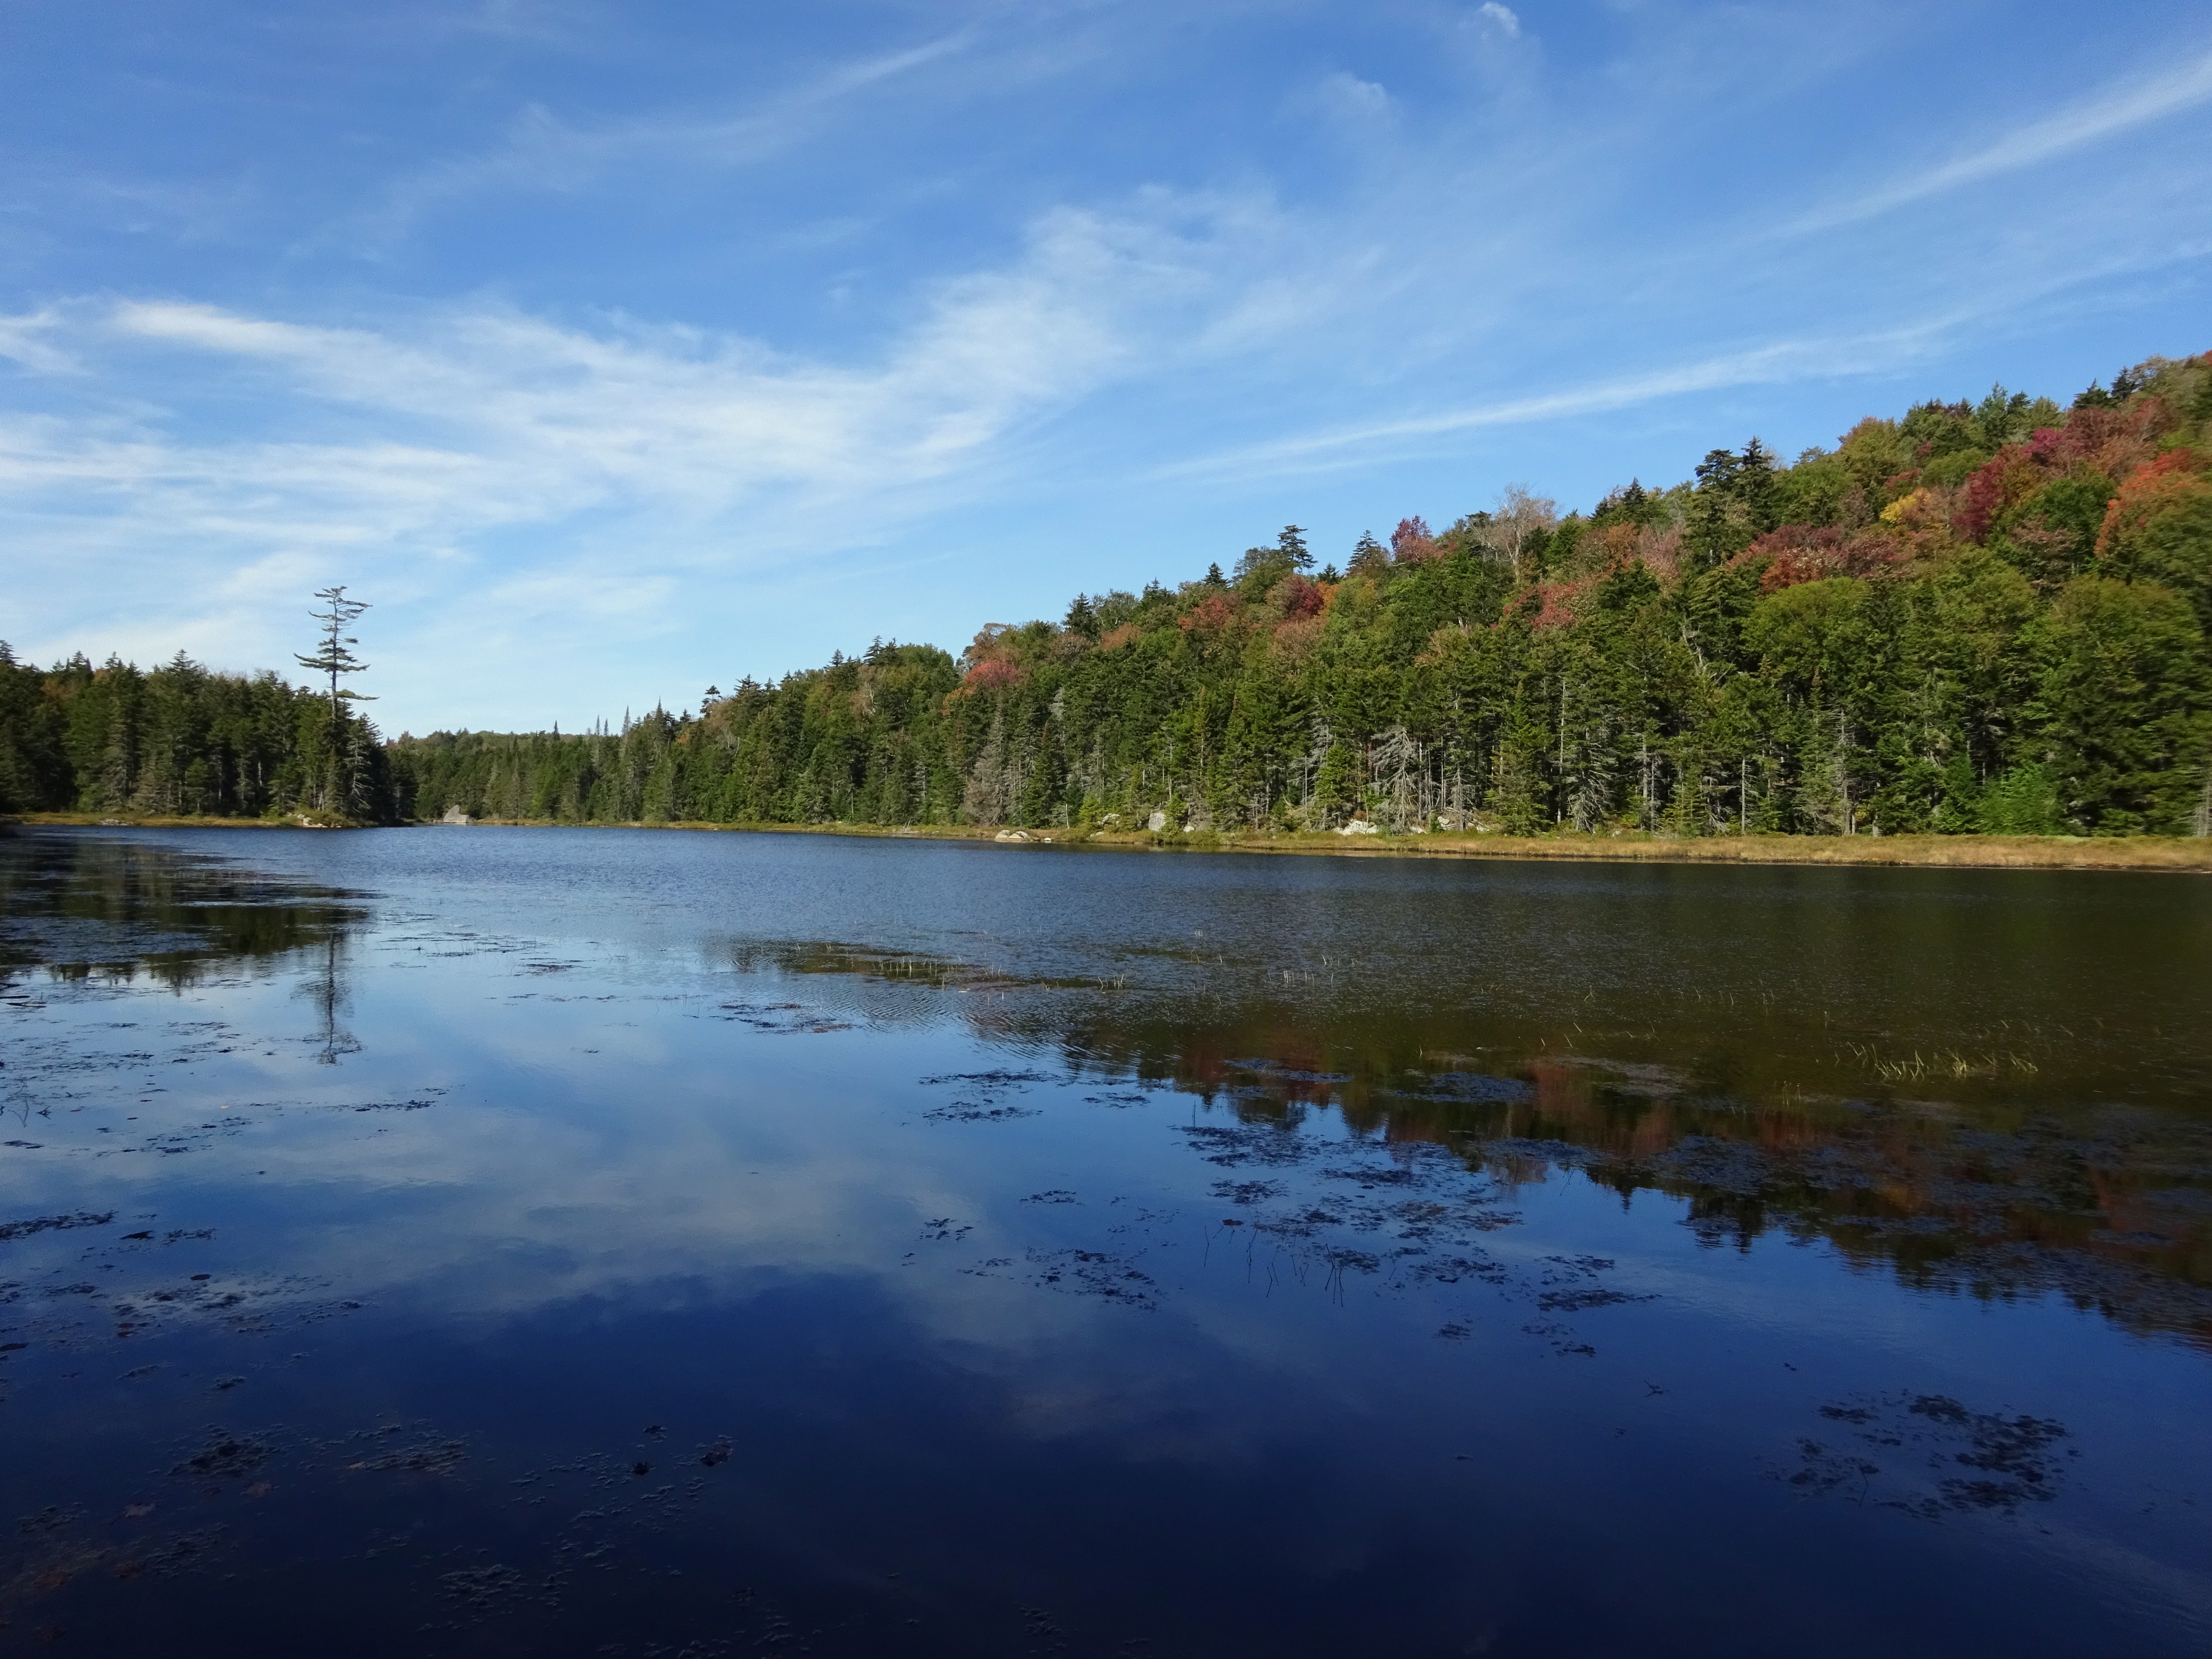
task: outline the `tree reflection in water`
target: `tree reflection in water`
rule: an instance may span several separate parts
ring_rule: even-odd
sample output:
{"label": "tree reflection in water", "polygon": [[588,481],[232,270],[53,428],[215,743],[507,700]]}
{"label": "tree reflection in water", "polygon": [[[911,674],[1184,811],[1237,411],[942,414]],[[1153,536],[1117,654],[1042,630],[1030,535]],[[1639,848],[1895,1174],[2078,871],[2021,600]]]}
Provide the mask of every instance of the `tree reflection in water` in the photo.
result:
{"label": "tree reflection in water", "polygon": [[79,833],[20,834],[0,841],[0,987],[33,968],[65,982],[97,979],[126,985],[144,975],[179,992],[202,982],[210,973],[244,968],[269,972],[285,957],[320,945],[329,947],[325,975],[334,981],[340,937],[368,917],[358,894],[265,876],[224,860],[168,847]]}
{"label": "tree reflection in water", "polygon": [[344,934],[334,928],[325,936],[318,952],[319,963],[302,984],[300,994],[308,999],[316,1009],[320,1030],[316,1060],[319,1065],[337,1066],[343,1055],[359,1053],[362,1046],[357,1037],[340,1025],[340,1018],[350,1003],[349,986],[342,970]]}

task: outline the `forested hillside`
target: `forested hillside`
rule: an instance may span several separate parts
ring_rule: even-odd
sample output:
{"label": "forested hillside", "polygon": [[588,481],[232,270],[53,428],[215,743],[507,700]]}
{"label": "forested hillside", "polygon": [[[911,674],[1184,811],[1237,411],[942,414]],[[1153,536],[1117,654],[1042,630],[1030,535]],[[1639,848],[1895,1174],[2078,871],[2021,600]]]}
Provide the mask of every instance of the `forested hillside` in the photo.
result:
{"label": "forested hillside", "polygon": [[1665,489],[1630,482],[1583,514],[1519,489],[1436,532],[1415,516],[1321,568],[1296,526],[1194,581],[1077,597],[1062,621],[985,626],[957,660],[933,647],[887,643],[774,683],[709,689],[697,714],[661,711],[586,735],[441,733],[380,745],[368,723],[276,678],[214,676],[182,659],[151,672],[76,659],[42,673],[0,652],[0,804],[98,811],[263,814],[313,808],[374,819],[441,814],[582,823],[690,821],[1054,825],[1164,821],[1200,828],[1334,828],[1357,814],[1389,829],[1661,830],[1678,834],[1967,832],[2206,835],[2212,811],[2212,357],[2149,361],[2061,406],[1998,389],[1977,404],[1929,402],[1782,465],[1757,441],[1710,453],[1692,479]]}
{"label": "forested hillside", "polygon": [[1434,533],[1417,517],[1321,570],[1296,527],[1194,582],[1078,597],[1062,621],[985,627],[957,661],[933,647],[880,643],[823,668],[708,694],[698,715],[654,713],[617,732],[578,736],[438,735],[398,744],[398,772],[417,811],[574,821],[1142,823],[1324,828],[1360,812],[1389,828],[1662,829],[1685,835],[1777,832],[2206,833],[2212,798],[2212,356],[2148,362],[2071,404],[1996,391],[1978,404],[1929,402],[1780,465],[1757,441],[1710,453],[1692,479],[1664,489],[1630,483],[1583,514],[1519,491]]}

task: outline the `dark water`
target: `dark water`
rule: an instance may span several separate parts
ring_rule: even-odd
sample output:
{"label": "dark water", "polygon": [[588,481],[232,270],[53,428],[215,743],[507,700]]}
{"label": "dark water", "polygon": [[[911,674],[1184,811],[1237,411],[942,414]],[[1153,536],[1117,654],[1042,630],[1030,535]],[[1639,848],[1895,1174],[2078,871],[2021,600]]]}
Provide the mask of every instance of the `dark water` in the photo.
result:
{"label": "dark water", "polygon": [[971,1655],[2202,1654],[2212,1636],[2212,882],[2109,874],[1536,866],[1101,854],[799,837],[469,830],[357,834],[33,834],[0,843],[0,1649],[47,1641],[82,1652]]}

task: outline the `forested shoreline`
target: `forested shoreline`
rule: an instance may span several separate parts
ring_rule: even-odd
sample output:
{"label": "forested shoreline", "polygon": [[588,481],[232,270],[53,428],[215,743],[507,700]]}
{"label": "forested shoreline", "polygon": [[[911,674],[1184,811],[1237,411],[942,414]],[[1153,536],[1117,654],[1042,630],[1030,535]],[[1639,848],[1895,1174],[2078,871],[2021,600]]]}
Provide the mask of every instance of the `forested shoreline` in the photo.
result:
{"label": "forested shoreline", "polygon": [[248,676],[211,672],[182,655],[148,672],[113,657],[96,668],[82,653],[45,672],[19,662],[0,641],[0,811],[79,811],[138,817],[292,818],[390,823],[404,816],[394,750],[370,724],[317,690],[292,686],[272,671]]}
{"label": "forested shoreline", "polygon": [[884,641],[822,668],[708,690],[696,713],[664,710],[587,734],[443,732],[377,743],[367,721],[276,678],[213,676],[181,659],[151,672],[76,659],[43,674],[0,653],[0,801],[25,808],[280,813],[307,806],[381,822],[442,815],[554,822],[1175,826],[1249,831],[1340,829],[1355,817],[1389,831],[1934,834],[2207,835],[2212,806],[2212,356],[2149,361],[2062,406],[1998,388],[1978,403],[1925,403],[1782,465],[1758,442],[1711,451],[1691,480],[1658,489],[1632,481],[1584,514],[1516,489],[1437,532],[1416,517],[1321,568],[1297,526],[1192,582],[1077,597],[1061,621],[986,626],[962,654]]}

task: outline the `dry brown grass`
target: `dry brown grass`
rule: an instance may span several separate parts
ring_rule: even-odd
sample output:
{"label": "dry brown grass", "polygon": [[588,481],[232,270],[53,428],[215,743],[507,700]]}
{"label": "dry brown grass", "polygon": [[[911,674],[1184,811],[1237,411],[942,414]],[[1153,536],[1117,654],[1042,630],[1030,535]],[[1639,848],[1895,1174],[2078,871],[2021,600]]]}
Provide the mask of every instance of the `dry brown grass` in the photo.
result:
{"label": "dry brown grass", "polygon": [[[2142,870],[2212,874],[2212,840],[2146,837],[2110,838],[1968,836],[1760,836],[1683,839],[1647,836],[1589,836],[1569,834],[1534,837],[1443,835],[1350,838],[1325,834],[1183,837],[1210,849],[1353,856],[1729,864],[1795,864],[1978,868]],[[1111,834],[1092,838],[1111,845],[1174,844],[1172,837]]]}
{"label": "dry brown grass", "polygon": [[48,826],[156,828],[283,829],[298,827],[292,819],[270,819],[257,817],[116,815],[66,812],[26,812],[18,820],[25,824]]}
{"label": "dry brown grass", "polygon": [[[1038,839],[1009,846],[1073,845],[1146,849],[1287,854],[1337,856],[1723,864],[2161,871],[2212,874],[2212,839],[1963,836],[1759,836],[1685,839],[1645,835],[1559,835],[1532,837],[1443,834],[1346,838],[1327,833],[1162,833],[1061,829],[1029,832]],[[718,823],[685,822],[615,827],[993,842],[998,826],[878,826],[861,824]],[[31,824],[186,828],[289,828],[291,820],[166,817],[126,817],[76,813],[27,813],[21,820]]]}

